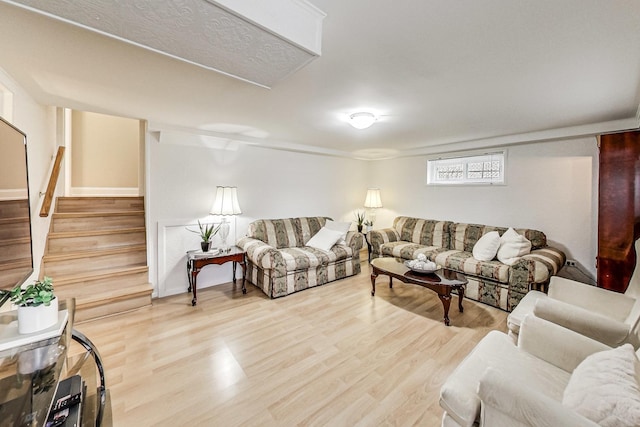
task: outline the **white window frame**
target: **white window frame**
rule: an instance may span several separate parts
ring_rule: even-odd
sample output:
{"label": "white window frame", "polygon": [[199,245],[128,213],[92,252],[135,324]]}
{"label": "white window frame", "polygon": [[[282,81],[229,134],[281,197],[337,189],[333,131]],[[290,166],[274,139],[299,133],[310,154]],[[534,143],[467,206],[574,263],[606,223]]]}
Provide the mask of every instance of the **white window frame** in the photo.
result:
{"label": "white window frame", "polygon": [[[496,150],[498,151],[485,152],[467,153],[463,155],[444,157],[436,157],[427,159],[427,185],[506,185],[507,150]],[[473,170],[474,164],[481,163],[485,164],[497,161],[499,166],[497,175],[491,171]],[[481,175],[491,174],[492,176],[483,176],[477,177],[479,171]],[[449,172],[441,170],[444,168],[449,168]]]}

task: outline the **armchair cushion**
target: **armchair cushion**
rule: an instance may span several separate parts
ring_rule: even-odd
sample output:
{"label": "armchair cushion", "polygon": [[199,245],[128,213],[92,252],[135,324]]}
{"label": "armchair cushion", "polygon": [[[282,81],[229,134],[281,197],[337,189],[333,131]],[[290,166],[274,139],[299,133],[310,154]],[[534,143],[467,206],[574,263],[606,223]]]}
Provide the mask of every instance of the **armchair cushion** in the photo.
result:
{"label": "armchair cushion", "polygon": [[530,388],[514,381],[509,377],[494,368],[488,367],[479,381],[478,394],[482,404],[482,425],[497,427],[532,426],[573,426],[598,427],[595,423],[574,412],[568,410],[558,401],[546,395],[543,391]]}
{"label": "armchair cushion", "polygon": [[535,304],[533,311],[534,315],[541,318],[562,326],[613,347],[624,343],[628,336],[630,331],[629,325],[611,318],[604,316],[592,311],[560,301],[549,298],[544,299],[539,299]]}
{"label": "armchair cushion", "polygon": [[620,347],[592,354],[579,364],[572,374],[565,390],[562,403],[578,413],[602,426],[611,427],[628,427],[640,425],[640,386],[638,382],[640,364],[631,344],[626,344]]}

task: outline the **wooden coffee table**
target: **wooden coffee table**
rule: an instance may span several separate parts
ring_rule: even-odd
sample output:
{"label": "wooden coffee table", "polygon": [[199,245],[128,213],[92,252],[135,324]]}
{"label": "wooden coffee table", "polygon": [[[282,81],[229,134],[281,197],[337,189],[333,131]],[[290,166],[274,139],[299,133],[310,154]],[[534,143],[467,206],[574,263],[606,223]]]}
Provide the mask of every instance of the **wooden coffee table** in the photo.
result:
{"label": "wooden coffee table", "polygon": [[389,288],[393,286],[392,280],[395,278],[405,283],[418,285],[432,290],[437,293],[443,305],[444,311],[444,322],[447,327],[451,324],[448,315],[451,299],[451,294],[453,290],[457,290],[459,302],[458,306],[461,313],[463,309],[462,303],[464,295],[465,287],[468,282],[465,276],[457,272],[446,269],[441,269],[429,274],[415,273],[399,261],[394,258],[377,258],[371,261],[372,272],[371,277],[372,288],[371,295],[375,297],[375,280],[380,274],[389,276]]}

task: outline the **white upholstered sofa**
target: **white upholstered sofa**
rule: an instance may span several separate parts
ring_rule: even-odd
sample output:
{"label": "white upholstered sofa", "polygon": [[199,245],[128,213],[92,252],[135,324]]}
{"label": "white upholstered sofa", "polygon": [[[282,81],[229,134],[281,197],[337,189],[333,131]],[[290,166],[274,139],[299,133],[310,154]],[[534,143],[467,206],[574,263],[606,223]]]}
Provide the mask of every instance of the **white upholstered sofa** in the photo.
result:
{"label": "white upholstered sofa", "polygon": [[441,388],[440,405],[444,410],[442,427],[463,426],[519,427],[526,426],[567,427],[578,426],[612,426],[620,427],[640,425],[640,363],[630,343],[614,349],[599,342],[534,316],[524,316],[517,345],[504,333],[493,331],[484,337],[449,377]]}

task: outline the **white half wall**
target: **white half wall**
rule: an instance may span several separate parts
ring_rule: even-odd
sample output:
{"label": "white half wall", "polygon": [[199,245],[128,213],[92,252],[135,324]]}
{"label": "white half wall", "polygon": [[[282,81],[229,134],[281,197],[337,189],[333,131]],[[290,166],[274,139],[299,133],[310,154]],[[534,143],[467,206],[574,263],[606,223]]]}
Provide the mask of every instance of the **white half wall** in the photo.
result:
{"label": "white half wall", "polygon": [[597,219],[598,151],[596,138],[581,138],[551,142],[544,142],[508,147],[506,172],[507,184],[502,186],[426,186],[426,166],[427,156],[420,156],[372,162],[368,173],[370,185],[381,188],[384,209],[378,210],[376,228],[391,227],[394,218],[399,215],[501,226],[508,226],[538,229],[545,233],[550,244],[564,250],[568,258],[576,260],[582,268],[596,277],[595,259],[597,254]]}
{"label": "white half wall", "polygon": [[[242,214],[231,220],[230,243],[244,235],[250,221],[261,218],[281,218],[301,216],[327,216],[344,221],[352,221],[354,210],[361,209],[366,192],[366,169],[369,163],[357,160],[268,149],[236,143],[222,144],[218,141],[209,141],[208,137],[191,134],[147,132],[147,182],[146,201],[150,278],[155,287],[155,295],[160,297],[187,291],[186,250],[199,248],[199,237],[188,231],[198,220],[218,222],[220,218],[210,217],[208,213],[213,203],[216,186],[236,186]],[[198,289],[231,281],[232,272],[230,264],[207,266],[198,274]],[[214,246],[220,243],[216,237]]]}

